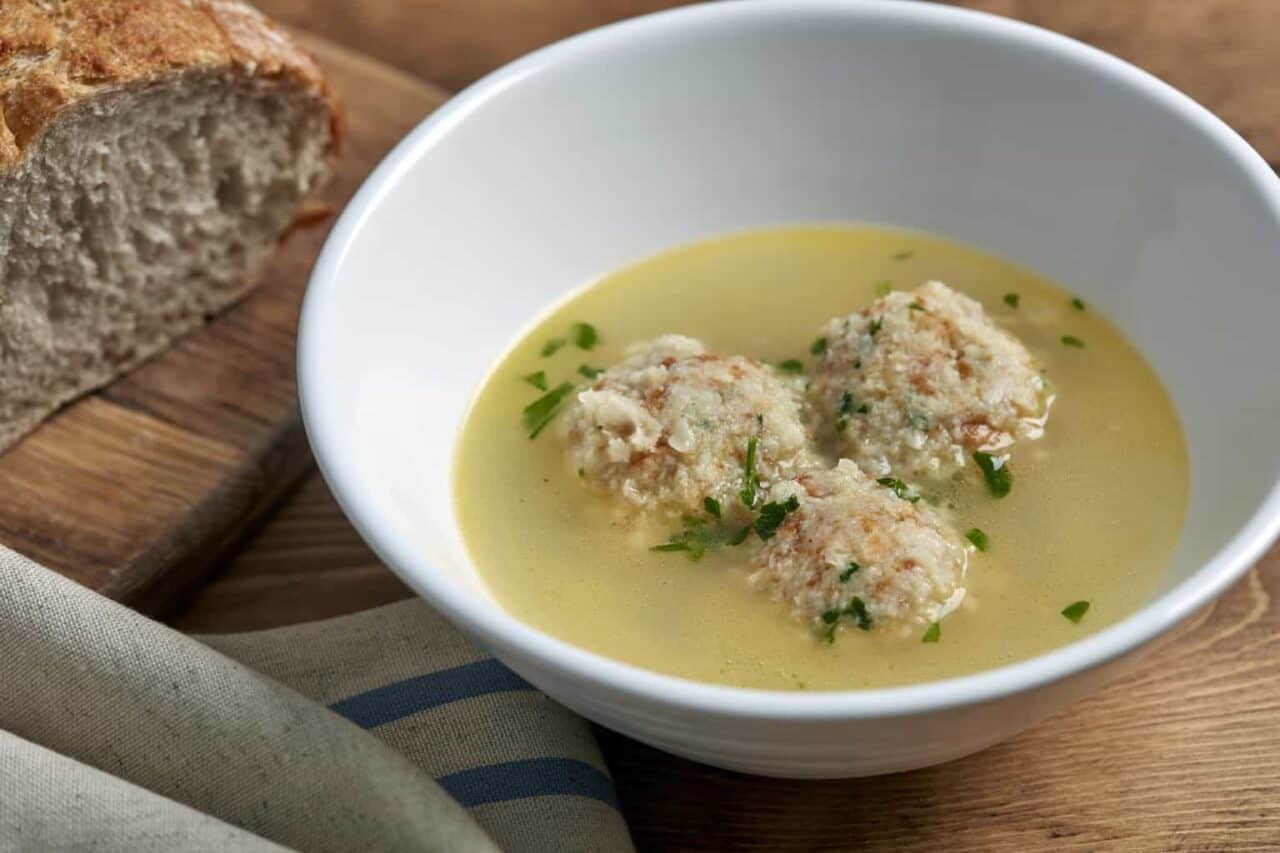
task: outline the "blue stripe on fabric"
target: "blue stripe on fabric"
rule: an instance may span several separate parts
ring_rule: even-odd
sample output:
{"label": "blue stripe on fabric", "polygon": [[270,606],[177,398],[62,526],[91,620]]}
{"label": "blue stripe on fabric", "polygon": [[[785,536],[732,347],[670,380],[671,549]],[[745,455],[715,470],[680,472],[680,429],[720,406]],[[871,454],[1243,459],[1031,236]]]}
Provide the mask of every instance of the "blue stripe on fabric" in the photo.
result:
{"label": "blue stripe on fabric", "polygon": [[330,709],[359,726],[367,729],[387,724],[419,712],[468,698],[500,692],[535,690],[532,686],[494,659],[490,658],[396,682],[358,694],[330,705]]}
{"label": "blue stripe on fabric", "polygon": [[610,778],[595,767],[580,761],[564,758],[541,758],[498,763],[457,772],[438,778],[437,782],[463,806],[468,808],[483,804],[548,795],[574,795],[598,800],[616,809],[619,805]]}

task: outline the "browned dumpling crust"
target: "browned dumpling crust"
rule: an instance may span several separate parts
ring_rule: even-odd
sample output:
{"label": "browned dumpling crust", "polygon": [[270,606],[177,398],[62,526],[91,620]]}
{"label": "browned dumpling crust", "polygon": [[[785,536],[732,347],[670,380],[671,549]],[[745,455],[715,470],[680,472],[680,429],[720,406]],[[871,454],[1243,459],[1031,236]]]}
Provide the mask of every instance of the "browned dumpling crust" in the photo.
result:
{"label": "browned dumpling crust", "polygon": [[892,292],[852,315],[831,320],[821,332],[826,345],[817,362],[808,393],[816,434],[840,456],[852,459],[870,476],[935,479],[949,477],[964,466],[972,451],[1005,454],[1017,442],[1041,437],[1052,399],[1036,362],[1021,342],[991,322],[978,302],[934,280],[910,292]]}
{"label": "browned dumpling crust", "polygon": [[925,502],[905,498],[866,476],[851,460],[841,460],[834,469],[808,472],[772,488],[770,500],[783,503],[794,498],[794,508],[752,559],[752,583],[788,604],[798,617],[831,631],[847,627],[908,633],[941,619],[961,603],[965,594],[963,583],[971,549]]}
{"label": "browned dumpling crust", "polygon": [[706,498],[712,498],[728,510],[740,504],[749,451],[762,488],[795,475],[813,464],[796,389],[787,385],[772,369],[750,358],[710,354],[700,341],[677,335],[668,335],[632,348],[629,357],[601,374],[590,388],[579,393],[561,423],[571,465],[584,481],[618,496],[634,508],[656,510],[673,515],[702,512]]}

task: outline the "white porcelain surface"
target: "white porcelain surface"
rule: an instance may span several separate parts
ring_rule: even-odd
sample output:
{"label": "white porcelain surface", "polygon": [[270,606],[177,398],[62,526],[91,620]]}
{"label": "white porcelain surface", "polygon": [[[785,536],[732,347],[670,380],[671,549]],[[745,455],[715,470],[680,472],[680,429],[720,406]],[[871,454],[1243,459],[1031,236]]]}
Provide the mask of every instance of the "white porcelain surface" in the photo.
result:
{"label": "white porcelain surface", "polygon": [[[345,510],[382,559],[422,596],[529,681],[593,720],[664,749],[723,767],[782,776],[848,776],[919,767],[969,754],[1027,727],[1096,687],[1135,652],[1219,594],[1263,552],[1280,519],[1280,345],[1274,323],[1280,315],[1280,183],[1253,150],[1202,108],[1143,72],[1078,43],[1016,22],[922,3],[798,1],[718,4],[644,18],[584,35],[526,57],[474,85],[416,129],[382,164],[341,218],[314,272],[303,313],[299,357],[304,416],[321,468]],[[490,597],[464,553],[451,504],[451,454],[466,405],[490,366],[535,316],[573,289],[655,250],[718,233],[773,223],[867,221],[938,232],[1019,261],[1063,283],[1116,320],[1153,362],[1181,412],[1191,455],[1192,491],[1187,527],[1158,598],[1124,622],[1051,654],[974,676],[904,688],[811,694],[753,691],[698,684],[629,667],[569,646],[514,620]],[[1142,500],[1142,483],[1105,485],[1130,489]]]}

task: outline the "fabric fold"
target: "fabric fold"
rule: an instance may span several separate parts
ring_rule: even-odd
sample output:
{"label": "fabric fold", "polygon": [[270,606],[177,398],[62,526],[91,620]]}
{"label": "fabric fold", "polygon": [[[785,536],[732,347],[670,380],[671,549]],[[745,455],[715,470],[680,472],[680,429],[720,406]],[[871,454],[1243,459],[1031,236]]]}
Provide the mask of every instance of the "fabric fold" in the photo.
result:
{"label": "fabric fold", "polygon": [[[420,602],[406,602],[349,617],[253,634],[193,639],[140,616],[0,546],[0,849],[20,837],[23,849],[277,849],[274,844],[299,850],[492,850],[495,840],[506,849],[631,849],[610,782],[587,725],[473,648],[460,634]],[[471,799],[471,814],[454,799],[461,792]]]}

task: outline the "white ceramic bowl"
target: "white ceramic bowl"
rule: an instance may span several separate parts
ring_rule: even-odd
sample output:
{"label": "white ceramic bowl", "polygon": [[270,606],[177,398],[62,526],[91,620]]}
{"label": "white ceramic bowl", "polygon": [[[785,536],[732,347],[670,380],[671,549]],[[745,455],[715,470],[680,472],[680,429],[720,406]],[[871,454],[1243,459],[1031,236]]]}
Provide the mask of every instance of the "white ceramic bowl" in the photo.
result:
{"label": "white ceramic bowl", "polygon": [[[559,701],[607,727],[698,761],[761,774],[803,777],[866,775],[919,767],[972,753],[1035,723],[1101,684],[1127,659],[1224,591],[1264,551],[1280,522],[1280,334],[1280,182],[1248,145],[1204,109],[1144,72],[1072,40],[1001,18],[920,3],[794,1],[717,4],[661,14],[590,32],[530,55],[476,83],[415,130],[379,167],[340,219],[313,274],[302,317],[298,364],[306,424],[321,468],[346,512],[380,557],[414,589],[506,664]],[[508,616],[486,590],[464,551],[451,504],[451,457],[464,410],[487,370],[533,318],[573,289],[662,248],[723,232],[771,224],[834,220],[868,221],[937,232],[1021,262],[1064,284],[1116,320],[1156,366],[1183,419],[1191,459],[1192,487],[1187,526],[1158,596],[1133,616],[1075,644],[1012,666],[955,679],[900,688],[826,693],[766,692],[700,684],[628,666],[567,645]],[[1130,490],[1142,501],[1142,483],[1109,485]]]}

